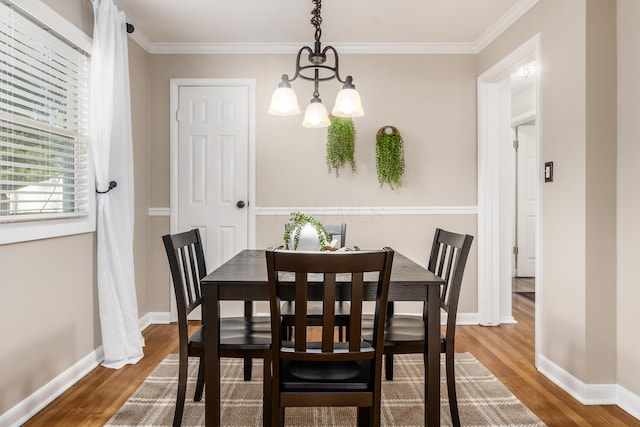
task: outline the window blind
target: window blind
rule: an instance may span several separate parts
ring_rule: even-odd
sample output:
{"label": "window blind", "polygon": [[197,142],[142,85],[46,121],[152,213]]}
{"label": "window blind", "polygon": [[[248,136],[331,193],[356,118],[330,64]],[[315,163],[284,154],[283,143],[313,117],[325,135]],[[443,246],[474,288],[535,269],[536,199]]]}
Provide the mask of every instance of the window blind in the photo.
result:
{"label": "window blind", "polygon": [[88,182],[88,55],[47,28],[24,14],[10,3],[0,0],[0,223],[4,222],[53,219],[88,215],[88,192],[94,189]]}

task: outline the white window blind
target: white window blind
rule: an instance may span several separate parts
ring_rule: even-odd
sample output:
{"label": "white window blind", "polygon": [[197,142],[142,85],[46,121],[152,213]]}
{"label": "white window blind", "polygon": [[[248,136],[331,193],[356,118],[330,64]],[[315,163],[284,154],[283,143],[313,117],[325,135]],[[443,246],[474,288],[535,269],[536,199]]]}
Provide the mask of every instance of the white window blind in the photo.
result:
{"label": "white window blind", "polygon": [[89,182],[87,141],[88,137],[88,55],[4,0],[0,0],[0,223],[86,216],[89,211],[89,193],[93,187]]}

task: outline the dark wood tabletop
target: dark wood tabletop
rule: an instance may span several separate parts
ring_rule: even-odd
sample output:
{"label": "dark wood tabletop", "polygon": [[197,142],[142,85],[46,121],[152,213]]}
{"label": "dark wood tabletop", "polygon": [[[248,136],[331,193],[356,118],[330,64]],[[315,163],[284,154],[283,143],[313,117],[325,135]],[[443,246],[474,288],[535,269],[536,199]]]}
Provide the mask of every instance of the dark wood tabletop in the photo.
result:
{"label": "dark wood tabletop", "polygon": [[[442,279],[418,264],[395,251],[389,293],[389,301],[426,301],[428,305],[428,315],[426,332],[425,365],[425,426],[440,426],[440,286],[444,283]],[[266,257],[264,250],[243,250],[202,279],[202,290],[204,298],[203,317],[207,319],[207,324],[211,325],[211,319],[218,319],[220,313],[219,300],[262,301],[268,300]],[[220,426],[220,370],[218,348],[219,328],[206,327],[204,331],[205,349],[205,409],[207,426]]]}

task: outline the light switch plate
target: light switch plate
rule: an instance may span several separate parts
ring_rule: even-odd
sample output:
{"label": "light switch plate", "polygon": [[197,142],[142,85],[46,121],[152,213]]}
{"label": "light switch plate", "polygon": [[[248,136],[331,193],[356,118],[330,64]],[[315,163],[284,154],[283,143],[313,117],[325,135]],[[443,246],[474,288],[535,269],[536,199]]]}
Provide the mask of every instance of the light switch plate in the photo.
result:
{"label": "light switch plate", "polygon": [[545,182],[552,182],[553,180],[553,162],[545,162],[544,169],[544,174]]}

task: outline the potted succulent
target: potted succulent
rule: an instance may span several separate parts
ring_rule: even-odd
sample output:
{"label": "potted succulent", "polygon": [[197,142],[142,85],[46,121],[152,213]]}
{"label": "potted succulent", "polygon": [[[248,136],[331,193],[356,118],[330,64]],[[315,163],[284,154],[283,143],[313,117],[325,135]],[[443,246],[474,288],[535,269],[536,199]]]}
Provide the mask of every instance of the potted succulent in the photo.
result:
{"label": "potted succulent", "polygon": [[346,118],[331,116],[331,123],[327,130],[326,160],[329,172],[335,171],[336,177],[339,177],[339,169],[345,166],[348,161],[353,172],[357,171],[354,158],[355,140],[355,128],[352,118]]}
{"label": "potted succulent", "polygon": [[315,218],[309,215],[299,212],[292,212],[289,224],[285,227],[284,238],[285,249],[308,251],[324,251],[329,244],[329,235],[323,225]]}
{"label": "potted succulent", "polygon": [[403,141],[399,131],[394,126],[384,126],[378,130],[376,137],[376,167],[379,184],[381,188],[386,183],[393,189],[399,187],[402,183],[401,179],[405,169]]}

